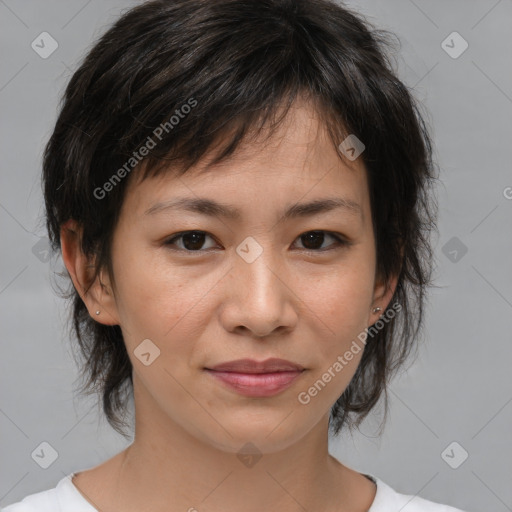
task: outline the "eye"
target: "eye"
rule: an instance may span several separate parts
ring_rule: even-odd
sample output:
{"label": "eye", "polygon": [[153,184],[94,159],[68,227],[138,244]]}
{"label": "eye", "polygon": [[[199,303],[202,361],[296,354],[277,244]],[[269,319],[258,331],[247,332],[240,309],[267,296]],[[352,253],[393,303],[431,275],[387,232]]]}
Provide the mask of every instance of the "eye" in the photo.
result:
{"label": "eye", "polygon": [[[350,242],[345,239],[340,235],[321,230],[315,230],[304,233],[297,238],[304,245],[303,249],[312,252],[324,252],[329,250],[333,250],[350,245]],[[203,247],[206,237],[214,240],[212,236],[203,231],[196,230],[179,233],[166,240],[165,246],[177,246],[178,248],[174,250],[189,252],[202,252],[212,247]],[[325,241],[326,237],[335,240],[335,243],[327,247],[322,247]]]}
{"label": "eye", "polygon": [[212,237],[203,231],[193,230],[195,231],[189,231],[178,234],[167,240],[164,244],[169,246],[176,245],[175,242],[181,239],[184,245],[177,250],[184,250],[188,252],[195,252],[199,251],[204,242],[205,237]]}
{"label": "eye", "polygon": [[[298,240],[301,240],[305,246],[304,249],[308,251],[318,252],[322,252],[339,248],[341,246],[347,246],[351,244],[348,241],[336,234],[321,230],[317,230],[313,231],[310,231],[303,234],[298,237]],[[325,240],[326,236],[333,239],[337,242],[331,245],[326,248],[319,248],[318,245],[322,246],[322,245]]]}

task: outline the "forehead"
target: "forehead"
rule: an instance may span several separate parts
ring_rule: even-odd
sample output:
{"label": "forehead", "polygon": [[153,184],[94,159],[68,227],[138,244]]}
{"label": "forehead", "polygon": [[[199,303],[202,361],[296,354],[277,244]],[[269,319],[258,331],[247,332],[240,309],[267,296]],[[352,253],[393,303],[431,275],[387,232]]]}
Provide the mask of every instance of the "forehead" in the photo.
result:
{"label": "forehead", "polygon": [[[204,158],[202,163],[193,170],[197,176],[205,175],[210,176],[209,170],[213,167],[218,170],[242,167],[248,170],[252,168],[256,169],[261,173],[266,168],[271,172],[276,169],[290,167],[296,172],[310,168],[325,167],[329,164],[337,163],[340,155],[330,139],[324,122],[311,102],[299,97],[288,110],[286,115],[272,134],[268,129],[264,129],[259,133],[250,132],[248,136],[237,148],[233,155],[219,163],[211,164],[216,148],[212,148],[211,153]],[[280,108],[276,113],[277,118],[281,113]]]}
{"label": "forehead", "polygon": [[215,148],[197,164],[180,177],[171,166],[157,176],[134,180],[127,189],[124,204],[126,210],[139,215],[158,204],[172,202],[173,198],[184,197],[194,198],[203,197],[215,198],[224,203],[228,202],[243,214],[244,210],[257,210],[274,208],[282,210],[282,204],[304,200],[310,201],[321,196],[342,196],[348,202],[360,204],[363,217],[368,213],[369,203],[365,168],[361,158],[352,162],[341,159],[339,152],[333,144],[318,114],[308,103],[296,102],[290,109],[286,117],[271,137],[265,131],[244,141],[230,157],[216,164],[211,163],[215,155]]}

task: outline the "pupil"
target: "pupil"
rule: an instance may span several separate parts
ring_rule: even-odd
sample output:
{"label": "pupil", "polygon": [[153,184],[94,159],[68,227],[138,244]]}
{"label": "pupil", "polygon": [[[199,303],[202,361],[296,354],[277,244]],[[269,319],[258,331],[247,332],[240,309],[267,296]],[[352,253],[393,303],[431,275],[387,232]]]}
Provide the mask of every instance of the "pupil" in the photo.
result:
{"label": "pupil", "polygon": [[[324,233],[319,231],[314,231],[309,233],[302,236],[302,240],[303,244],[306,248],[311,249],[318,248],[314,246],[319,242],[320,247],[321,246],[323,242],[324,237]],[[312,243],[313,247],[310,246],[312,241]]]}
{"label": "pupil", "polygon": [[[191,232],[183,235],[183,243],[186,249],[191,250],[200,250],[200,249],[204,243],[204,238],[205,234],[198,232]],[[301,236],[303,243],[305,247],[309,249],[314,249],[319,247],[316,246],[321,246],[324,240],[324,233],[320,231],[313,231]]]}
{"label": "pupil", "polygon": [[[199,250],[204,242],[204,238],[205,234],[197,232],[192,232],[183,235],[183,243],[185,247],[190,250]],[[187,241],[191,241],[191,243],[187,243]]]}

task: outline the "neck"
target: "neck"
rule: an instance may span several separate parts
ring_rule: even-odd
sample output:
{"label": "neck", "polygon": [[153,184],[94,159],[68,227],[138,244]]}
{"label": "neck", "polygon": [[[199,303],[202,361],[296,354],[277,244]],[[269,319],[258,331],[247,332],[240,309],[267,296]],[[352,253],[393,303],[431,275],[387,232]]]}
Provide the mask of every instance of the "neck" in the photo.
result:
{"label": "neck", "polygon": [[125,452],[118,474],[119,495],[126,495],[126,489],[143,490],[144,495],[131,497],[130,504],[140,498],[136,508],[141,511],[148,503],[147,498],[152,496],[152,510],[169,510],[168,504],[172,502],[177,510],[204,510],[228,512],[238,510],[253,512],[275,509],[292,512],[301,512],[305,510],[329,510],[334,481],[339,487],[342,465],[328,454],[326,420],[324,419],[306,435],[306,437],[282,450],[272,453],[244,454],[242,449],[239,453],[230,453],[212,446],[192,436],[175,423],[166,423],[164,432],[160,425],[151,425],[141,421],[136,424],[135,440]]}
{"label": "neck", "polygon": [[[279,436],[279,424],[274,431],[250,444],[256,454],[244,455],[249,449],[242,449],[250,440],[222,444],[203,437],[205,429],[195,432],[193,426],[179,424],[153,403],[149,393],[142,396],[135,386],[136,421],[134,441],[128,448],[106,463],[99,473],[101,484],[97,488],[108,489],[106,493],[98,491],[93,503],[99,510],[107,512],[118,510],[126,512],[145,510],[168,512],[176,510],[194,512],[205,510],[215,512],[279,510],[283,512],[368,510],[375,495],[373,484],[363,476],[338,462],[328,451],[328,415],[326,415],[303,436],[273,445],[270,440]],[[207,414],[204,410],[198,408],[198,414]]]}

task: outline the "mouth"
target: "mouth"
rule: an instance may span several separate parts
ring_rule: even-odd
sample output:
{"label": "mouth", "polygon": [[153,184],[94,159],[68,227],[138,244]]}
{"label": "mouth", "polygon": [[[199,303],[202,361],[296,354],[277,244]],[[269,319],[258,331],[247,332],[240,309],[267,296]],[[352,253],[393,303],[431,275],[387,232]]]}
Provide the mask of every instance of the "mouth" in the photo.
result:
{"label": "mouth", "polygon": [[298,377],[306,370],[298,371],[286,371],[270,373],[243,373],[219,371],[205,369],[208,373],[226,385],[231,389],[242,395],[253,397],[268,397],[273,396],[283,391],[289,387],[297,377]]}
{"label": "mouth", "polygon": [[297,363],[279,358],[270,358],[263,361],[258,361],[250,359],[241,359],[223,363],[214,366],[210,368],[206,368],[207,370],[253,374],[271,373],[293,371],[300,371],[304,370],[304,367]]}
{"label": "mouth", "polygon": [[284,360],[272,358],[261,362],[247,359],[228,362],[217,365],[211,368],[205,368],[206,372],[232,390],[245,396],[256,397],[268,397],[273,396],[287,389],[306,369],[299,364]]}

